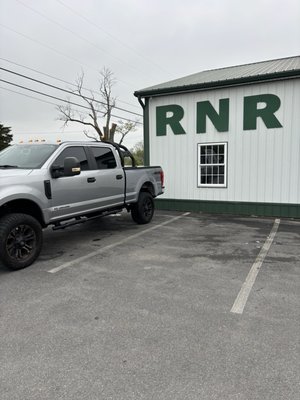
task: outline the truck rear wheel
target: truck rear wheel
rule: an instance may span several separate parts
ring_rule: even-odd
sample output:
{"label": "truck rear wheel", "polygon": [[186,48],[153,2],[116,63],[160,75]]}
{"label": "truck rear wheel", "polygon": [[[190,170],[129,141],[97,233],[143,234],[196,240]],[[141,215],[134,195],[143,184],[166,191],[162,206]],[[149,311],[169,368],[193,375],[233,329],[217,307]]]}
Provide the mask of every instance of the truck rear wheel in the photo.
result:
{"label": "truck rear wheel", "polygon": [[13,214],[8,214],[0,219],[0,260],[7,268],[14,270],[18,270],[26,267],[32,264],[38,256],[42,247],[42,229],[40,224],[36,219],[29,215],[20,213]]}
{"label": "truck rear wheel", "polygon": [[154,212],[154,201],[152,195],[148,192],[140,192],[138,200],[138,202],[133,205],[131,210],[131,214],[132,218],[136,223],[141,224],[145,224],[149,223],[152,219]]}

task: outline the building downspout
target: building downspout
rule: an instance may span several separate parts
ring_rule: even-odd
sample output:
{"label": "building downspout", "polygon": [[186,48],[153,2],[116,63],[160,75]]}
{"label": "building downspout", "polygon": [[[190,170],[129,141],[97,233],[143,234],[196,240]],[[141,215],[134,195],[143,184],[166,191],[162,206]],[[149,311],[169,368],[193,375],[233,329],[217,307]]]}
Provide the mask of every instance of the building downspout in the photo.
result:
{"label": "building downspout", "polygon": [[141,96],[137,96],[140,104],[143,109],[143,132],[144,152],[144,166],[149,166],[150,164],[150,160],[149,139],[149,99],[145,98],[145,99],[144,103]]}
{"label": "building downspout", "polygon": [[138,100],[140,104],[143,109],[144,111],[145,109],[145,103],[143,103],[142,98],[141,96],[138,96]]}

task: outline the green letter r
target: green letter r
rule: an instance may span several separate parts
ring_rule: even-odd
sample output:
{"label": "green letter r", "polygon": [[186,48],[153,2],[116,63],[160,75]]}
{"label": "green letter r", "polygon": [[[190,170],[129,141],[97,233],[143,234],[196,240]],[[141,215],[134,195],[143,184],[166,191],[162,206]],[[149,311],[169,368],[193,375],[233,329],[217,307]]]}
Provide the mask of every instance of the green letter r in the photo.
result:
{"label": "green letter r", "polygon": [[[172,130],[174,134],[186,134],[186,133],[182,126],[180,122],[184,115],[184,111],[182,107],[178,105],[173,104],[173,105],[160,106],[156,107],[156,136],[162,136],[166,135],[167,131],[167,125],[169,125]],[[167,115],[168,113],[172,113],[171,117]]]}

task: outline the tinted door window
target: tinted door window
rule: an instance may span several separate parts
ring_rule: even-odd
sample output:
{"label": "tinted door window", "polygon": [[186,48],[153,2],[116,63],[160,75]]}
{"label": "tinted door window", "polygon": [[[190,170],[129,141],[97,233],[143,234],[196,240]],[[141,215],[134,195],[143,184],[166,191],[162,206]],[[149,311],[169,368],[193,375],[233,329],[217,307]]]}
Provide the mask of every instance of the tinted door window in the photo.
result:
{"label": "tinted door window", "polygon": [[112,169],[116,167],[116,161],[111,149],[110,149],[103,147],[93,147],[95,146],[91,147],[92,154],[94,155],[98,169]]}
{"label": "tinted door window", "polygon": [[64,159],[67,157],[75,157],[79,160],[80,164],[81,170],[89,170],[89,167],[87,157],[85,151],[83,147],[75,146],[77,147],[71,147],[67,148],[64,150],[62,152],[57,158],[54,162],[53,165],[58,165],[62,167],[63,167],[64,163]]}

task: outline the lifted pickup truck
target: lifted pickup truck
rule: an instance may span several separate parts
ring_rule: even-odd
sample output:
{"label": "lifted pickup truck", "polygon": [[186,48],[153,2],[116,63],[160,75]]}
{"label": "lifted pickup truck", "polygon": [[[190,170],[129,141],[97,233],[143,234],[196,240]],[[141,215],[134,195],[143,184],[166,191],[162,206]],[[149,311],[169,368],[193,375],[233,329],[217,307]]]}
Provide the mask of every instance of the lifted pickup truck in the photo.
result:
{"label": "lifted pickup truck", "polygon": [[[131,212],[133,220],[139,224],[145,224],[151,221],[154,211],[154,198],[163,193],[163,172],[161,167],[136,167],[134,159],[130,152],[124,146],[103,142],[66,142],[61,144],[26,144],[10,146],[0,152],[0,261],[9,268],[15,270],[30,266],[37,258],[41,250],[43,238],[42,229],[50,225],[55,229],[61,229],[97,217],[119,212],[124,209]],[[131,160],[131,166],[125,166],[126,156]]]}

